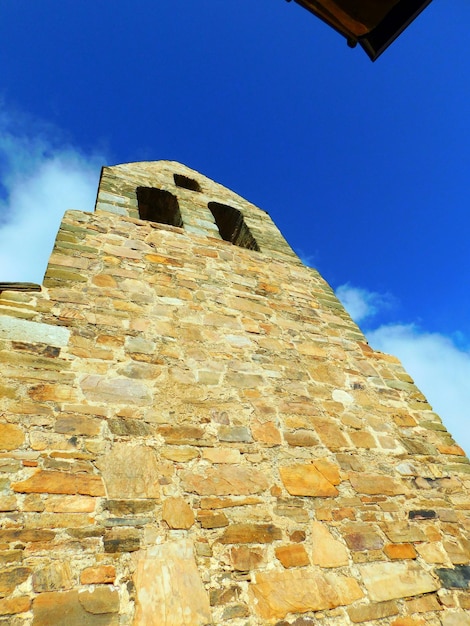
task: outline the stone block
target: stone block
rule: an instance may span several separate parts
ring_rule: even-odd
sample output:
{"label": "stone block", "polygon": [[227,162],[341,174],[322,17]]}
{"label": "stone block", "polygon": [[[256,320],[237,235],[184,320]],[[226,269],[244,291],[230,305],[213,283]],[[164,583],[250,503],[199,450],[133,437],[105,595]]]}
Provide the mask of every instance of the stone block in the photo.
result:
{"label": "stone block", "polygon": [[252,610],[264,620],[269,621],[283,618],[289,613],[303,613],[309,611],[317,611],[350,604],[361,598],[363,594],[357,582],[353,578],[332,574],[323,574],[304,569],[290,569],[282,571],[272,571],[264,573],[258,572],[254,582],[249,585],[248,597]]}
{"label": "stone block", "polygon": [[442,611],[443,609],[442,605],[438,600],[435,594],[428,594],[419,598],[413,599],[406,601],[406,607],[408,612],[412,615],[416,613],[425,613],[433,611]]}
{"label": "stone block", "polygon": [[112,515],[121,516],[121,517],[129,515],[139,515],[151,512],[155,509],[156,503],[158,501],[151,499],[138,499],[134,500],[128,499],[119,499],[106,500],[103,504],[104,510],[108,510]]}
{"label": "stone block", "polygon": [[314,520],[311,527],[312,534],[311,539],[311,547],[312,563],[326,568],[346,566],[349,562],[349,553],[346,547],[339,540],[335,539],[326,526],[320,522]]}
{"label": "stone block", "polygon": [[120,553],[137,551],[140,547],[140,534],[138,530],[130,528],[123,528],[115,527],[106,532],[103,539],[105,553]]}
{"label": "stone block", "polygon": [[435,572],[438,576],[443,586],[448,589],[470,589],[470,565],[458,565],[453,568],[436,568]]}
{"label": "stone block", "polygon": [[107,585],[99,585],[90,590],[80,591],[78,597],[80,603],[88,613],[99,615],[99,614],[116,613],[119,611],[119,596],[117,590]]}
{"label": "stone block", "polygon": [[197,474],[193,472],[181,472],[181,479],[183,487],[186,492],[194,492],[200,495],[244,495],[260,493],[268,488],[269,482],[265,474],[259,470],[237,466],[221,466],[206,470],[205,474]]}
{"label": "stone block", "polygon": [[253,441],[253,439],[250,431],[248,428],[241,426],[229,426],[221,425],[218,430],[218,440],[225,442],[231,442],[235,443],[240,442],[249,443]]}
{"label": "stone block", "polygon": [[281,444],[281,435],[278,429],[274,423],[270,421],[266,422],[261,422],[257,420],[253,420],[251,424],[251,431],[254,438],[257,441],[264,444],[269,447],[277,446]]}
{"label": "stone block", "polygon": [[149,405],[151,402],[151,396],[147,387],[144,383],[134,380],[126,378],[113,378],[109,376],[104,376],[96,374],[90,374],[83,377],[80,382],[80,386],[86,398],[94,402],[100,402],[113,405],[126,404],[133,404],[138,406]]}
{"label": "stone block", "polygon": [[198,521],[201,525],[201,528],[208,529],[225,527],[229,525],[229,521],[227,517],[223,512],[219,512],[207,511],[201,510],[198,515]]}
{"label": "stone block", "polygon": [[64,414],[57,419],[54,425],[54,429],[56,433],[61,433],[69,435],[82,435],[91,437],[99,435],[101,427],[102,421],[99,419],[87,416]]}
{"label": "stone block", "polygon": [[108,613],[96,614],[88,612],[79,600],[79,592],[75,590],[62,592],[49,592],[38,595],[33,601],[33,626],[47,626],[63,624],[69,626],[118,626],[119,619],[117,614],[111,615]]}
{"label": "stone block", "polygon": [[183,498],[177,497],[164,499],[162,510],[162,519],[167,523],[170,528],[177,529],[189,529],[194,524],[195,518],[193,511],[187,502]]}
{"label": "stone block", "polygon": [[214,606],[226,604],[235,600],[237,600],[240,594],[240,588],[236,586],[231,586],[227,588],[221,587],[223,588],[215,589],[210,591],[210,605]]}
{"label": "stone block", "polygon": [[114,583],[116,575],[116,570],[114,565],[98,565],[96,566],[88,567],[83,570],[80,575],[80,583],[83,585],[97,584]]}
{"label": "stone block", "polygon": [[339,426],[332,420],[331,420],[314,416],[311,419],[315,432],[326,447],[333,451],[349,446],[348,442]]}
{"label": "stone block", "polygon": [[219,539],[220,542],[224,544],[240,544],[253,543],[260,544],[273,542],[282,538],[282,530],[271,524],[246,524],[232,524],[227,528]]}
{"label": "stone block", "polygon": [[327,497],[332,497],[338,495],[338,491],[334,485],[312,464],[298,464],[300,465],[285,466],[279,468],[281,479],[288,492],[292,495],[308,496]]}
{"label": "stone block", "polygon": [[140,626],[203,626],[212,622],[209,598],[201,581],[195,561],[192,544],[188,541],[182,540],[165,543],[141,552],[137,555],[134,579],[136,591],[136,610],[133,625]]}
{"label": "stone block", "polygon": [[264,556],[262,551],[259,549],[246,546],[233,547],[230,552],[230,557],[231,563],[235,570],[240,571],[249,571],[258,567],[263,561]]}
{"label": "stone block", "polygon": [[374,532],[373,528],[368,528],[365,526],[355,532],[347,532],[344,534],[344,538],[350,550],[357,551],[378,550],[382,548],[384,544],[384,541],[381,536]]}
{"label": "stone block", "polygon": [[315,435],[315,432],[304,429],[300,429],[293,432],[284,432],[284,438],[286,442],[289,445],[293,447],[309,447],[313,446],[318,445],[318,439]]}
{"label": "stone block", "polygon": [[76,495],[51,495],[46,498],[44,504],[44,509],[46,512],[69,513],[90,513],[95,511],[97,501],[95,497]]}
{"label": "stone block", "polygon": [[417,525],[413,525],[407,522],[398,521],[394,523],[387,523],[382,525],[382,529],[389,540],[395,543],[405,543],[424,542],[427,538],[422,529]]}
{"label": "stone block", "polygon": [[58,326],[34,322],[5,316],[0,318],[0,339],[6,339],[12,341],[16,341],[32,343],[41,343],[56,347],[63,347],[67,345],[70,337],[70,330],[63,326]]}
{"label": "stone block", "polygon": [[347,608],[347,612],[350,618],[353,623],[362,623],[380,619],[398,614],[398,607],[395,601],[387,601],[371,604],[365,604]]}
{"label": "stone block", "polygon": [[310,564],[310,561],[307,553],[303,545],[294,543],[289,545],[281,546],[275,549],[275,555],[285,568],[298,567],[306,566]]}
{"label": "stone block", "polygon": [[73,584],[72,571],[68,562],[55,561],[49,565],[47,565],[34,572],[32,580],[34,591],[37,593],[49,591],[66,590],[71,588]]}
{"label": "stone block", "polygon": [[22,429],[16,425],[12,424],[4,423],[0,423],[0,450],[9,451],[14,450],[20,447],[23,443],[25,438]]}
{"label": "stone block", "polygon": [[399,481],[391,477],[382,474],[362,473],[350,472],[349,477],[352,486],[358,493],[372,495],[398,495],[407,493],[407,487]]}
{"label": "stone block", "polygon": [[428,573],[417,564],[413,562],[379,562],[373,563],[363,564],[359,566],[361,575],[370,597],[372,601],[378,602],[408,597],[431,592],[436,590],[439,586],[436,580]]}
{"label": "stone block", "polygon": [[0,599],[0,616],[10,615],[14,615],[25,612],[29,611],[31,604],[31,598],[24,596],[17,596],[13,598]]}
{"label": "stone block", "polygon": [[465,611],[456,611],[454,612],[450,612],[442,616],[442,626],[470,626],[470,614]]}
{"label": "stone block", "polygon": [[413,545],[408,543],[401,544],[387,544],[384,548],[384,552],[389,558],[393,560],[410,559],[415,559],[417,555],[416,551]]}
{"label": "stone block", "polygon": [[223,622],[234,619],[241,618],[249,616],[249,610],[247,606],[242,604],[234,604],[236,605],[226,606],[222,614],[222,618]]}
{"label": "stone block", "polygon": [[12,484],[12,488],[15,492],[26,493],[36,493],[77,494],[95,496],[101,496],[105,495],[103,483],[101,477],[93,475],[79,474],[73,474],[64,472],[44,470],[37,470],[31,477],[23,481]]}
{"label": "stone block", "polygon": [[232,448],[209,448],[203,450],[202,458],[209,461],[213,463],[218,463],[231,464],[240,463],[242,456],[239,450]]}
{"label": "stone block", "polygon": [[24,567],[14,567],[0,571],[0,595],[9,595],[14,591],[16,587],[28,579],[31,573],[31,569]]}
{"label": "stone block", "polygon": [[111,451],[99,459],[96,464],[101,471],[109,498],[123,499],[127,498],[132,499],[145,498],[160,499],[160,486],[158,481],[160,477],[160,469],[155,452],[151,447],[143,445],[136,445],[125,443],[115,443]]}

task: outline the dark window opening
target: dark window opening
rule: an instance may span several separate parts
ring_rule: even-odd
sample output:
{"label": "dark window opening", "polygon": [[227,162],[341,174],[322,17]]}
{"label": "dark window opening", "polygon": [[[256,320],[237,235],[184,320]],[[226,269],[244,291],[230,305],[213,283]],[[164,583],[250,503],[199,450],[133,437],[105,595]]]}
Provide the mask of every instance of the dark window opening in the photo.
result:
{"label": "dark window opening", "polygon": [[201,188],[198,182],[191,178],[184,175],[178,174],[173,175],[176,186],[197,192],[201,192]]}
{"label": "dark window opening", "polygon": [[140,219],[180,227],[184,224],[183,223],[178,203],[177,198],[168,191],[155,188],[137,187],[136,192]]}
{"label": "dark window opening", "polygon": [[208,207],[213,215],[220,234],[223,240],[230,242],[235,245],[252,250],[259,251],[259,247],[245,222],[242,214],[239,210],[229,206],[215,202],[209,202]]}

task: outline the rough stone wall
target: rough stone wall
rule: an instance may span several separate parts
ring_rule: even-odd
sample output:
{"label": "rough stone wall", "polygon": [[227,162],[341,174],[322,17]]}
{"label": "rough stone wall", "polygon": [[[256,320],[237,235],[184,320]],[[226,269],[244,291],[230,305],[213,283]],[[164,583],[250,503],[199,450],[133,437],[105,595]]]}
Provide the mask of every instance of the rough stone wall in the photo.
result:
{"label": "rough stone wall", "polygon": [[[299,261],[266,214],[229,191],[179,164],[162,162],[104,168],[95,214],[68,211],[63,219],[41,293],[3,291],[0,295],[0,511],[0,625],[112,626],[287,625],[466,626],[470,625],[470,485],[469,462],[396,358],[373,351],[319,274]],[[183,229],[139,220],[135,190],[138,185],[169,190],[179,198]],[[220,238],[207,202],[222,202],[240,210],[261,251],[242,249]],[[174,186],[174,172],[198,181],[201,192]]]}

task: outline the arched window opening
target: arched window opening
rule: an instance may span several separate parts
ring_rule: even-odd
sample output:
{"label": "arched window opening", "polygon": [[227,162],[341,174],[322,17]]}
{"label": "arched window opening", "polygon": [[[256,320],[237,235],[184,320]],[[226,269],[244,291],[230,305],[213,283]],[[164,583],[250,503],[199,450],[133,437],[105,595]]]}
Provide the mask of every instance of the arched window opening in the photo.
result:
{"label": "arched window opening", "polygon": [[137,187],[136,191],[140,219],[165,224],[179,227],[183,226],[183,223],[179,207],[177,198],[168,191],[155,188]]}
{"label": "arched window opening", "polygon": [[239,210],[227,205],[216,202],[209,202],[208,207],[213,215],[220,234],[223,240],[230,242],[235,245],[252,250],[259,251],[259,247],[256,241],[245,222],[242,214]]}
{"label": "arched window opening", "polygon": [[173,174],[174,181],[176,186],[197,192],[201,192],[201,188],[198,182],[191,178],[184,175],[178,174]]}

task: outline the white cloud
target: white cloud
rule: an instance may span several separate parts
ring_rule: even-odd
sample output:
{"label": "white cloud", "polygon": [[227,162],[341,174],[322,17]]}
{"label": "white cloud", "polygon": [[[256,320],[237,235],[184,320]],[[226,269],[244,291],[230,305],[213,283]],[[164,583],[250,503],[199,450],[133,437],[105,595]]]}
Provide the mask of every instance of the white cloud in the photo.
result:
{"label": "white cloud", "polygon": [[458,348],[450,338],[438,333],[429,333],[421,331],[413,325],[397,325],[382,326],[366,333],[371,345],[375,349],[398,356],[405,368],[409,372],[436,412],[440,415],[449,431],[455,438],[457,442],[466,452],[470,454],[470,352]]}
{"label": "white cloud", "polygon": [[[439,333],[429,333],[412,324],[391,324],[381,325],[364,331],[373,348],[398,357],[432,406],[442,419],[446,427],[466,453],[470,453],[470,351],[458,347],[451,338]],[[356,323],[371,318],[380,312],[383,307],[389,307],[393,298],[347,284],[339,287],[335,292]]]}
{"label": "white cloud", "polygon": [[[87,156],[59,141],[53,128],[27,123],[18,116],[13,117],[2,110],[0,114],[0,183],[4,197],[0,199],[0,282],[13,281],[42,282],[47,263],[63,213],[70,208],[88,211],[93,211],[101,164],[103,157]],[[13,131],[17,127],[22,130]]]}
{"label": "white cloud", "polygon": [[376,292],[372,292],[365,289],[352,286],[348,283],[337,288],[336,293],[338,298],[349,313],[354,321],[358,322],[376,315],[381,309],[388,308],[392,305],[393,300],[391,296],[387,294],[381,294]]}

